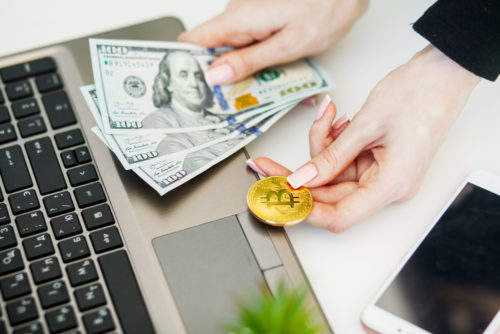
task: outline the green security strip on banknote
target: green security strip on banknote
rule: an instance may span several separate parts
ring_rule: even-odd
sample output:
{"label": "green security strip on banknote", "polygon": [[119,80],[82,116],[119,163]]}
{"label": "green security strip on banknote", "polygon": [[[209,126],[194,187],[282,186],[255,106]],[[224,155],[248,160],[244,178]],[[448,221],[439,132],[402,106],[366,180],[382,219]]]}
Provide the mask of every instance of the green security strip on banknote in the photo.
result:
{"label": "green security strip on banknote", "polygon": [[110,134],[177,133],[229,127],[232,123],[241,123],[266,111],[275,110],[301,99],[332,89],[334,85],[328,74],[311,59],[305,59],[289,64],[269,68],[233,85],[209,87],[205,79],[205,75],[211,62],[229,48],[211,49],[189,44],[166,42],[90,39],[91,57],[100,109],[102,113],[103,133]]}

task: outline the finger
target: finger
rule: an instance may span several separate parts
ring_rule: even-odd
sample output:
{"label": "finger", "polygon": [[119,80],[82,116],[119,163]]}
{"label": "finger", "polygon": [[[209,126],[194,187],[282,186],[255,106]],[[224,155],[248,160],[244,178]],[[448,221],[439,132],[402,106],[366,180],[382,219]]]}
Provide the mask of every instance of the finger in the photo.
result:
{"label": "finger", "polygon": [[318,95],[316,95],[306,98],[300,102],[301,105],[312,106],[316,106],[317,104],[317,99]]}
{"label": "finger", "polygon": [[[313,188],[309,189],[315,201],[319,201],[327,203],[333,203],[338,201],[343,198],[348,194],[355,190],[357,186],[357,182],[344,182],[346,183],[330,186],[326,186],[318,188]],[[266,157],[260,157],[260,158],[247,160],[247,165],[253,170],[264,177],[271,176],[286,176],[292,173],[290,170],[278,163]]]}
{"label": "finger", "polygon": [[297,188],[303,185],[310,187],[315,187],[326,184],[334,179],[345,169],[368,144],[374,140],[371,136],[370,130],[353,121],[346,128],[343,133],[324,150],[310,161],[301,167],[288,177],[288,181],[292,187]]}
{"label": "finger", "polygon": [[391,178],[389,177],[378,175],[379,167],[374,163],[366,173],[371,174],[367,176],[371,180],[365,184],[361,185],[354,191],[336,203],[332,204],[322,203],[315,203],[313,210],[307,220],[310,223],[322,227],[335,233],[339,233],[344,231],[355,224],[363,220],[393,201],[392,191],[390,190],[391,184]]}
{"label": "finger", "polygon": [[211,64],[209,72],[207,74],[207,79],[212,86],[230,83],[243,79],[251,75],[260,70],[273,65],[290,62],[296,60],[306,54],[303,49],[301,52],[296,43],[296,35],[292,29],[284,29],[272,35],[266,39],[246,47],[226,53],[218,58]]}
{"label": "finger", "polygon": [[369,151],[362,151],[355,160],[355,161],[346,167],[335,179],[331,181],[331,184],[336,184],[341,182],[352,181],[358,181],[363,173],[370,167],[373,162],[374,164],[374,159],[373,154]]}
{"label": "finger", "polygon": [[266,177],[271,176],[286,176],[292,173],[290,170],[278,163],[266,157],[259,157],[261,158],[251,159],[247,160],[247,164],[249,168],[250,168],[262,176]]}
{"label": "finger", "polygon": [[316,115],[315,120],[312,124],[309,133],[309,142],[311,158],[317,155],[325,149],[332,143],[334,139],[331,134],[332,125],[331,125],[336,115],[336,107],[333,103],[328,95],[325,95],[320,106],[319,107]]}
{"label": "finger", "polygon": [[331,129],[331,136],[335,139],[345,130],[350,123],[349,116],[350,115],[346,113],[336,121],[333,125]]}
{"label": "finger", "polygon": [[[178,38],[178,41],[202,45],[207,47],[230,46],[239,47],[250,44],[255,41],[264,39],[271,35],[281,28],[283,23],[278,20],[268,20],[261,14],[262,9],[255,6],[246,6],[245,8],[239,7],[233,10],[228,10],[191,30],[181,33]],[[256,17],[261,21],[266,23],[256,24]]]}
{"label": "finger", "polygon": [[341,200],[354,191],[358,188],[358,183],[353,181],[347,181],[341,183],[313,188],[309,188],[315,202],[318,201],[324,203],[335,203]]}

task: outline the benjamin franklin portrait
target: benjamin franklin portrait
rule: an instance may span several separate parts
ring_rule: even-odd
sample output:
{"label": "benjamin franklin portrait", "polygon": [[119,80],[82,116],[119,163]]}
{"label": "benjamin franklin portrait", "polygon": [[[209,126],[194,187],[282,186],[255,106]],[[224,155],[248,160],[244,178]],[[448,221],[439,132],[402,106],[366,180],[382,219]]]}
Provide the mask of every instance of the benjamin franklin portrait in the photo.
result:
{"label": "benjamin franklin portrait", "polygon": [[[159,71],[155,79],[153,87],[153,103],[158,109],[144,118],[142,122],[144,128],[188,128],[214,124],[224,121],[221,117],[206,110],[214,105],[214,96],[205,79],[204,74],[196,58],[186,51],[174,51],[166,54],[159,64]],[[221,129],[171,134],[167,135],[158,146],[157,150],[160,155],[170,154],[201,145],[229,134],[232,128]],[[224,153],[242,139],[241,135],[237,140],[225,141],[190,154],[185,158],[183,168],[189,172],[202,166],[209,161]]]}

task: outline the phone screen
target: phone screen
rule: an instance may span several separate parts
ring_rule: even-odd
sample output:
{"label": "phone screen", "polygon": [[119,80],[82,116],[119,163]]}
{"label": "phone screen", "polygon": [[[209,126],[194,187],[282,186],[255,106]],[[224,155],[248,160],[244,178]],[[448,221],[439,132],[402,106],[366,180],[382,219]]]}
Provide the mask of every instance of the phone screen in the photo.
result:
{"label": "phone screen", "polygon": [[500,309],[500,196],[472,184],[468,183],[432,229],[396,277],[376,302],[377,306],[421,328],[434,333],[482,333]]}

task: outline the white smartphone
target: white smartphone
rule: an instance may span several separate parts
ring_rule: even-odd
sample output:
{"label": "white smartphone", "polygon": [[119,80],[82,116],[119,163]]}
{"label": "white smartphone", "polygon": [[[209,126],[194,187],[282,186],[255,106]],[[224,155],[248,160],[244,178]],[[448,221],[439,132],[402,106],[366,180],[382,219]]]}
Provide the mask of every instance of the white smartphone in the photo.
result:
{"label": "white smartphone", "polygon": [[420,334],[426,333],[465,334],[500,334],[500,176],[483,171],[478,171],[470,174],[429,228],[427,232],[409,253],[363,312],[361,317],[362,323],[366,330],[371,333]]}

